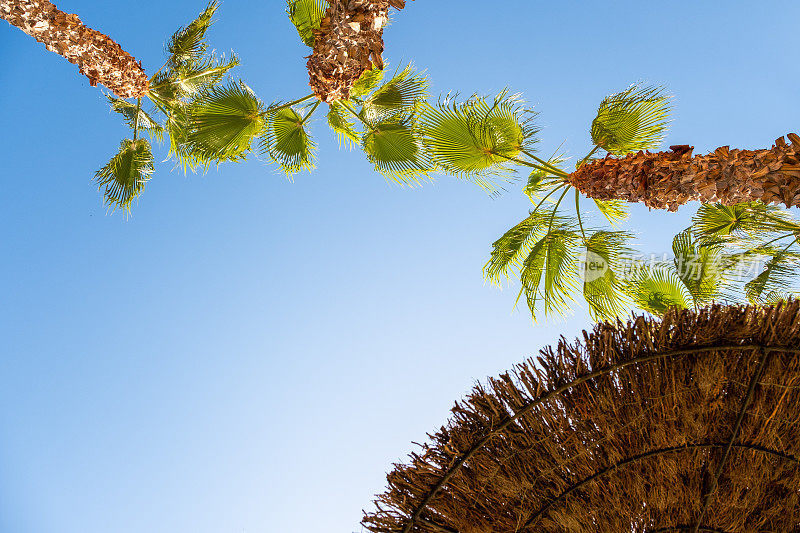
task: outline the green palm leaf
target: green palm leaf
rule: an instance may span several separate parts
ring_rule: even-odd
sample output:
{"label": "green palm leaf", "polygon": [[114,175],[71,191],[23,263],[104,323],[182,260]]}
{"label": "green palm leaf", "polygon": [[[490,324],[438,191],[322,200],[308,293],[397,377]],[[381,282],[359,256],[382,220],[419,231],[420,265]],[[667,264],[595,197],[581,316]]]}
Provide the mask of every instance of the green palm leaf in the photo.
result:
{"label": "green palm leaf", "polygon": [[362,147],[368,158],[378,171],[388,178],[397,183],[408,185],[420,184],[420,178],[425,176],[433,170],[422,145],[413,127],[406,121],[401,122],[387,121],[373,125],[364,136],[362,142]]}
{"label": "green palm leaf", "polygon": [[570,309],[569,304],[573,300],[572,296],[576,290],[579,271],[578,245],[581,239],[578,233],[570,226],[559,224],[551,227],[547,233],[533,245],[522,266],[520,278],[522,285],[521,293],[525,294],[529,309],[535,319],[539,301],[543,301],[545,314],[557,313],[564,314]]}
{"label": "green palm leaf", "polygon": [[329,109],[327,117],[328,124],[337,135],[340,146],[344,144],[350,148],[355,145],[359,144],[361,140],[360,134],[357,130],[349,112],[339,102],[333,102],[329,104]]}
{"label": "green palm leaf", "polygon": [[693,219],[693,229],[696,236],[703,241],[735,242],[744,239],[750,241],[757,239],[762,239],[773,233],[788,232],[796,233],[800,231],[800,225],[793,218],[789,212],[775,206],[768,206],[760,202],[749,202],[729,206],[718,204],[702,204]]}
{"label": "green palm leaf", "polygon": [[504,279],[509,279],[512,274],[521,267],[524,259],[529,254],[534,243],[541,237],[542,231],[546,229],[549,223],[549,216],[539,212],[533,212],[525,219],[510,229],[492,245],[493,248],[488,262],[484,267],[484,277],[493,284],[500,285]]}
{"label": "green palm leaf", "polygon": [[213,22],[212,18],[219,6],[218,0],[212,0],[198,17],[187,26],[179,29],[169,40],[167,46],[167,52],[169,56],[169,65],[174,68],[200,60],[207,50],[207,45],[204,41],[205,35]]}
{"label": "green palm leaf", "polygon": [[403,69],[396,72],[393,77],[378,88],[366,99],[361,113],[365,120],[372,122],[381,122],[390,119],[396,119],[401,120],[408,117],[416,111],[420,103],[424,101],[428,95],[429,82],[425,76],[414,71],[412,66],[408,65]]}
{"label": "green palm leaf", "polygon": [[310,170],[314,168],[316,146],[310,137],[306,127],[306,118],[290,106],[271,114],[265,130],[262,134],[260,142],[261,152],[269,156],[289,176],[304,170]]}
{"label": "green palm leaf", "polygon": [[242,83],[232,83],[222,86],[215,86],[203,92],[189,109],[190,125],[186,137],[186,151],[204,163],[244,160],[250,151],[253,138],[263,130],[265,123],[263,116],[264,112],[263,104],[254,94],[251,89]]}
{"label": "green palm leaf", "polygon": [[584,262],[583,291],[584,298],[589,305],[592,317],[597,320],[608,319],[622,316],[628,309],[622,282],[617,273],[621,268],[621,263],[629,254],[627,243],[632,237],[630,233],[617,231],[597,231],[585,241],[586,257]]}
{"label": "green palm leaf", "polygon": [[766,293],[786,292],[792,284],[793,278],[797,275],[798,264],[800,264],[800,254],[794,253],[785,249],[775,252],[767,263],[765,269],[755,278],[745,285],[745,294],[748,300],[752,303],[759,303],[764,301],[763,295]]}
{"label": "green palm leaf", "polygon": [[287,0],[287,14],[294,25],[303,43],[310,47],[314,47],[315,41],[314,30],[319,29],[323,18],[324,18],[328,8],[328,2],[324,0]]}
{"label": "green palm leaf", "polygon": [[480,180],[484,185],[494,178],[510,174],[513,170],[508,160],[516,157],[524,149],[529,149],[534,142],[535,129],[531,124],[534,113],[524,108],[518,97],[504,92],[491,101],[483,97],[474,97],[463,103],[447,100],[434,105],[424,104],[419,120],[423,140],[435,164],[448,174]]}
{"label": "green palm leaf", "polygon": [[671,308],[676,307],[680,309],[685,309],[691,306],[691,296],[678,275],[670,267],[659,265],[651,267],[647,266],[639,266],[629,277],[624,280],[623,289],[637,307],[658,316],[662,316]]}
{"label": "green palm leaf", "polygon": [[95,174],[94,181],[103,192],[105,204],[112,209],[120,208],[127,213],[130,209],[132,202],[144,189],[146,183],[154,173],[154,162],[150,144],[146,139],[131,140],[127,139],[122,141],[119,152],[111,159],[109,163]]}
{"label": "green palm leaf", "polygon": [[676,273],[681,280],[693,299],[695,305],[701,305],[712,301],[722,293],[725,277],[725,264],[724,259],[716,247],[707,245],[699,247],[692,238],[691,227],[676,236],[673,241],[674,265]]}
{"label": "green palm leaf", "polygon": [[628,219],[629,215],[624,201],[618,200],[600,200],[594,199],[595,204],[600,212],[608,221],[612,225],[616,227],[622,222]]}
{"label": "green palm leaf", "polygon": [[660,144],[666,133],[670,112],[669,98],[663,94],[663,88],[633,85],[625,91],[606,97],[600,105],[597,116],[592,123],[591,136],[594,143],[610,153],[622,154],[655,148]]}
{"label": "green palm leaf", "polygon": [[363,72],[357,81],[353,85],[350,92],[351,97],[359,98],[367,95],[377,87],[383,79],[384,75],[384,70],[373,67]]}

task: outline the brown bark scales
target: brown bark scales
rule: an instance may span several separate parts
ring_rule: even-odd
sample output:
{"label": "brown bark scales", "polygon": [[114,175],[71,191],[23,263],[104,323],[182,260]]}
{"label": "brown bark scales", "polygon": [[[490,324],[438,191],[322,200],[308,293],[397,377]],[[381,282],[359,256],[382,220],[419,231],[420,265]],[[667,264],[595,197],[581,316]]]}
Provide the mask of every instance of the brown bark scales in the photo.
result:
{"label": "brown bark scales", "polygon": [[72,63],[78,65],[81,73],[88,77],[91,85],[103,84],[121,98],[133,98],[147,95],[149,86],[149,78],[139,63],[118,44],[107,36],[82,24],[78,16],[60,11],[49,0],[0,0],[0,17],[6,20],[45,45],[47,49],[59,54]]}
{"label": "brown bark scales", "polygon": [[760,201],[767,204],[784,204],[788,207],[800,207],[800,137],[793,133],[788,135],[790,144],[781,136],[772,148],[760,150],[743,150],[721,147],[707,155],[693,156],[692,146],[673,146],[669,152],[648,153],[641,152],[621,158],[608,157],[588,163],[571,175],[570,183],[588,197],[601,200],[617,199],[643,203],[649,207],[674,211],[681,205],[691,201],[730,205],[751,201]]}

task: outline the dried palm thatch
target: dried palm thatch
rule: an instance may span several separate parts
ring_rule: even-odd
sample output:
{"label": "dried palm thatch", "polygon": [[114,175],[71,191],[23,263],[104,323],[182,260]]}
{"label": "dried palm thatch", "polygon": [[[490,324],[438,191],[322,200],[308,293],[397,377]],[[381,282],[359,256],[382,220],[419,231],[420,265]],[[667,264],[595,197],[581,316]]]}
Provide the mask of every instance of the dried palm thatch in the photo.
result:
{"label": "dried palm thatch", "polygon": [[389,8],[404,9],[406,0],[330,0],[328,9],[319,29],[314,31],[315,41],[313,51],[307,63],[310,77],[310,84],[319,99],[327,103],[350,98],[350,91],[353,85],[365,71],[375,68],[382,70],[384,66],[382,55],[384,50],[383,31],[388,21]]}
{"label": "dried palm thatch", "polygon": [[770,150],[742,150],[720,147],[711,154],[692,157],[693,146],[673,146],[669,152],[649,153],[641,152],[621,158],[607,157],[585,165],[571,176],[570,183],[587,196],[600,200],[618,199],[644,203],[651,208],[675,210],[681,205],[690,201],[731,205],[749,201],[761,201],[767,204],[784,204],[788,207],[800,207],[800,135],[788,134],[791,144],[787,144],[782,136]]}
{"label": "dried palm thatch", "polygon": [[89,78],[91,85],[103,84],[121,98],[141,97],[148,93],[149,79],[141,65],[117,43],[107,36],[82,24],[78,16],[61,11],[53,4],[47,0],[0,0],[0,17],[6,20],[45,45],[47,49],[61,55],[72,63],[78,65],[80,72]]}
{"label": "dried palm thatch", "polygon": [[714,306],[698,312],[672,311],[661,321],[640,317],[626,325],[600,324],[580,342],[562,342],[542,351],[537,363],[530,360],[476,390],[453,410],[453,416],[406,465],[399,465],[388,475],[389,489],[376,500],[377,510],[364,516],[363,525],[371,531],[384,533],[597,532],[800,532],[800,303],[795,301],[768,308]]}

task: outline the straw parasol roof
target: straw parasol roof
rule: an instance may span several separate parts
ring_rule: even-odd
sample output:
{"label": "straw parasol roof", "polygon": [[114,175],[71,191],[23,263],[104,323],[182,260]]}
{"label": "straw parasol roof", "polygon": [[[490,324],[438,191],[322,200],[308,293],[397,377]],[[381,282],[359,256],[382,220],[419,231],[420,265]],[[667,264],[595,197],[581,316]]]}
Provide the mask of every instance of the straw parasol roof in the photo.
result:
{"label": "straw parasol roof", "polygon": [[800,303],[793,301],[773,307],[711,307],[698,312],[672,311],[661,321],[639,316],[627,324],[599,324],[581,340],[570,343],[565,340],[480,387],[453,408],[451,419],[403,465],[396,465],[388,477],[389,489],[376,500],[376,509],[364,516],[363,526],[375,533],[606,532],[800,532]]}

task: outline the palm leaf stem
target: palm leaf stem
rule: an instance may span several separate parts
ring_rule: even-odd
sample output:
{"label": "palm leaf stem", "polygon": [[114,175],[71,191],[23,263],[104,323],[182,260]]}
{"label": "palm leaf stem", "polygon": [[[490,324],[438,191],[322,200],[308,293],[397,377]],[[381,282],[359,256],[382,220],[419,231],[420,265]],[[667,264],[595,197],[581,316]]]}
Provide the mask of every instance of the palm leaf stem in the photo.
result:
{"label": "palm leaf stem", "polygon": [[568,186],[568,184],[564,183],[552,189],[546,196],[545,195],[536,206],[532,212],[536,212],[547,199],[562,188]]}
{"label": "palm leaf stem", "polygon": [[[773,243],[786,238],[789,237],[796,237],[794,233],[789,232],[789,233],[783,235],[771,240],[763,245],[761,246],[766,247]],[[789,245],[790,247],[795,242],[791,242]]]}
{"label": "palm leaf stem", "polygon": [[547,167],[540,166],[538,164],[508,156],[499,152],[491,151],[492,155],[500,157],[512,162],[551,174],[555,174],[559,177],[568,178],[570,175],[562,171],[551,165]]}
{"label": "palm leaf stem", "polygon": [[546,234],[548,235],[551,233],[555,218],[559,207],[561,203],[568,193],[570,188],[567,188],[561,196],[555,205],[549,222],[548,229]]}
{"label": "palm leaf stem", "polygon": [[599,146],[595,145],[593,149],[587,155],[587,156],[583,158],[577,167],[578,169],[584,165],[600,148]]}
{"label": "palm leaf stem", "polygon": [[270,107],[263,112],[261,116],[264,116],[305,102],[317,96],[313,93],[302,98],[283,104],[276,106]]}
{"label": "palm leaf stem", "polygon": [[321,104],[321,101],[318,100],[312,107],[308,113],[301,119],[300,123],[301,125],[305,123],[313,114]]}
{"label": "palm leaf stem", "polygon": [[576,188],[575,193],[575,206],[577,215],[577,219],[579,224],[580,230],[583,237],[585,243],[588,243],[582,221],[581,213],[580,208],[580,193]]}
{"label": "palm leaf stem", "polygon": [[133,140],[135,144],[138,138],[138,133],[140,120],[141,106],[141,98],[138,98],[137,101],[136,115],[135,119],[134,126]]}
{"label": "palm leaf stem", "polygon": [[536,156],[530,152],[524,149],[520,151],[541,165],[545,167],[555,174],[561,176],[569,177],[569,174],[562,170],[556,167],[550,163]]}
{"label": "palm leaf stem", "polygon": [[341,105],[351,113],[355,117],[360,121],[371,131],[375,131],[375,128],[359,114],[355,111],[349,103],[343,100],[340,100]]}

